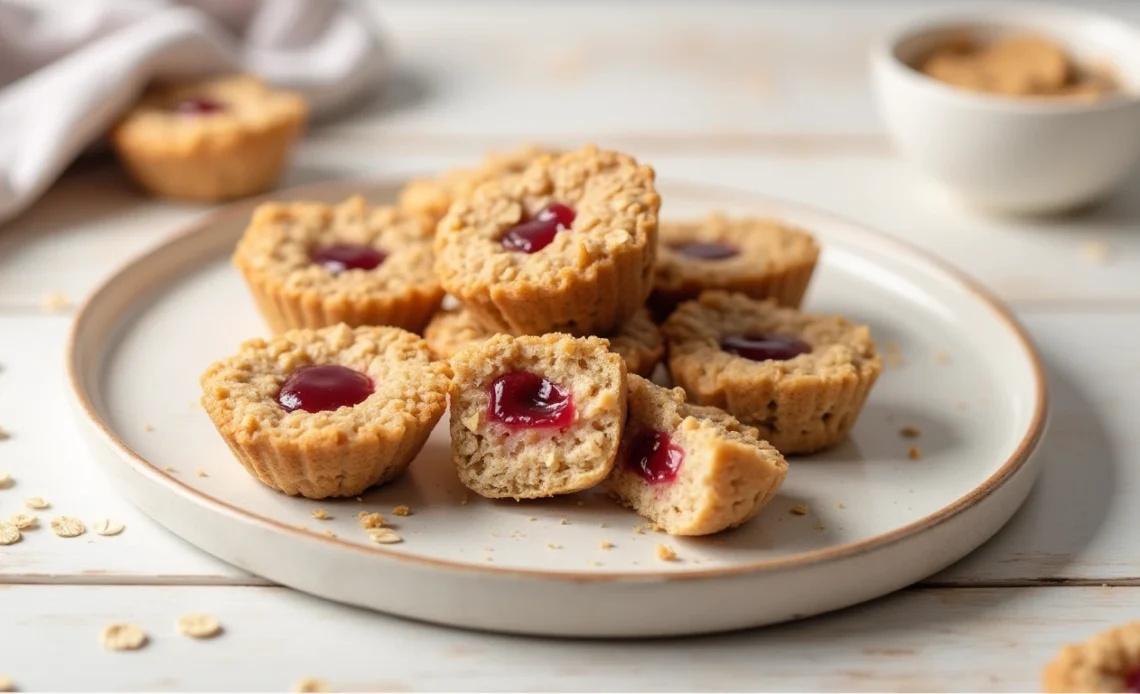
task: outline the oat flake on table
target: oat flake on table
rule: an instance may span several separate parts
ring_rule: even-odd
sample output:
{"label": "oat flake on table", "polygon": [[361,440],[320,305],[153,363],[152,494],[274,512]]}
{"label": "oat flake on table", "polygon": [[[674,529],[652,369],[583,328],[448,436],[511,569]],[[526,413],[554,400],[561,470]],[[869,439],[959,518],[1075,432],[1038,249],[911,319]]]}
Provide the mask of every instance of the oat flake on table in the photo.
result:
{"label": "oat flake on table", "polygon": [[48,508],[50,505],[46,500],[41,497],[26,497],[24,500],[25,506],[31,509],[40,510]]}
{"label": "oat flake on table", "polygon": [[105,648],[118,651],[127,650],[137,650],[147,643],[147,636],[136,624],[113,623],[103,629],[100,636],[100,641]]}
{"label": "oat flake on table", "polygon": [[4,489],[11,485],[12,478],[9,473],[3,470],[0,470],[0,489]]}
{"label": "oat flake on table", "polygon": [[379,528],[371,528],[367,530],[367,534],[372,541],[381,544],[392,544],[402,542],[402,538],[394,531],[388,528],[381,527]]}
{"label": "oat flake on table", "polygon": [[0,692],[14,692],[15,690],[14,684],[12,679],[8,676],[0,673]]}
{"label": "oat flake on table", "polygon": [[293,685],[292,692],[332,692],[332,688],[324,681],[318,678],[303,678]]}
{"label": "oat flake on table", "polygon": [[124,530],[124,526],[120,523],[111,519],[100,519],[93,522],[92,529],[98,534],[104,536],[113,536],[119,534]]}
{"label": "oat flake on table", "polygon": [[5,522],[0,524],[0,545],[9,545],[14,544],[20,541],[22,537],[20,529],[15,526]]}
{"label": "oat flake on table", "polygon": [[[32,514],[22,513],[17,513],[10,517],[6,522],[21,530],[29,529],[36,525],[38,521],[38,517]],[[1,523],[5,521],[0,521]]]}
{"label": "oat flake on table", "polygon": [[52,530],[57,536],[67,538],[77,537],[86,533],[86,528],[81,521],[75,518],[67,516],[58,516],[51,519],[50,524]]}
{"label": "oat flake on table", "polygon": [[212,616],[204,613],[193,613],[182,616],[177,623],[178,630],[183,634],[190,637],[202,639],[211,638],[218,635],[222,629],[220,622]]}

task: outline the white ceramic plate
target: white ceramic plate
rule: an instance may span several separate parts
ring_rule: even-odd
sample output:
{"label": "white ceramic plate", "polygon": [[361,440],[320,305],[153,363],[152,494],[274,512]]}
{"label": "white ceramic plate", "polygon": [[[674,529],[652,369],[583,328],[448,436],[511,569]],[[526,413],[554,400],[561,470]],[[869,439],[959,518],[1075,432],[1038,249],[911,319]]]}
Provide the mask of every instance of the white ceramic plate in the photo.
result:
{"label": "white ceramic plate", "polygon": [[[642,520],[594,492],[542,502],[490,501],[465,493],[450,465],[446,416],[404,479],[356,500],[314,502],[276,494],[245,475],[198,406],[198,376],[211,361],[232,354],[244,339],[268,334],[228,257],[256,201],[224,208],[123,269],[93,295],[77,317],[68,357],[79,423],[94,452],[126,496],[170,530],[223,560],[287,586],[342,602],[450,625],[531,634],[612,637],[681,635],[759,626],[825,612],[883,595],[929,576],[973,550],[999,529],[1023,502],[1039,469],[1031,455],[1046,425],[1047,393],[1041,366],[1022,329],[987,293],[945,266],[889,238],[819,212],[743,193],[662,181],[664,217],[673,219],[720,210],[776,216],[813,230],[825,248],[804,307],[869,323],[882,349],[892,355],[849,441],[826,454],[791,461],[791,471],[778,497],[745,527],[713,537],[684,539],[635,530]],[[336,201],[358,191],[377,202],[391,200],[399,184],[338,182],[287,191],[276,196]],[[396,522],[405,543],[372,545],[352,516],[363,509],[380,511]],[[660,543],[673,547],[679,560],[662,562],[654,551]],[[398,505],[410,505],[414,515],[398,519],[389,513]],[[923,432],[915,441],[899,436],[906,425]],[[310,518],[316,508],[326,509],[332,520]],[[912,445],[921,450],[921,461],[908,459]],[[803,516],[790,511],[801,503],[810,510]]]}

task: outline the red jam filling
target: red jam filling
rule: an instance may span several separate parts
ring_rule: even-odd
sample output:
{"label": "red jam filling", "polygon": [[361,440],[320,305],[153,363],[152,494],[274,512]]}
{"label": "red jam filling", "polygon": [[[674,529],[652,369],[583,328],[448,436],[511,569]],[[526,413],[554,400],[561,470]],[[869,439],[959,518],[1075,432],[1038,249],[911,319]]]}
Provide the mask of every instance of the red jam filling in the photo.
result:
{"label": "red jam filling", "polygon": [[558,232],[568,229],[576,217],[576,212],[565,204],[551,203],[536,214],[533,218],[521,222],[507,231],[500,243],[508,250],[531,254],[540,251],[551,243]]}
{"label": "red jam filling", "polygon": [[722,260],[737,256],[740,252],[738,248],[730,245],[716,242],[691,242],[672,245],[671,249],[688,257],[704,260]]}
{"label": "red jam filling", "polygon": [[569,390],[545,378],[526,371],[516,371],[500,375],[491,385],[489,415],[491,419],[514,429],[549,428],[565,428],[572,423],[574,410]]}
{"label": "red jam filling", "polygon": [[331,245],[314,250],[311,256],[313,261],[335,275],[350,269],[371,270],[380,265],[386,258],[386,254],[371,246],[344,243]]}
{"label": "red jam filling", "polygon": [[277,400],[281,407],[289,413],[299,409],[312,413],[323,411],[335,410],[341,407],[350,407],[360,403],[373,393],[373,384],[367,376],[350,368],[337,365],[312,365],[298,368],[291,373],[279,392]]}
{"label": "red jam filling", "polygon": [[650,484],[670,483],[675,479],[684,459],[684,453],[681,448],[673,444],[669,435],[665,431],[647,430],[638,434],[630,443],[625,462],[630,467]]}
{"label": "red jam filling", "polygon": [[756,334],[724,337],[721,341],[720,346],[723,351],[755,361],[778,360],[787,360],[811,351],[811,346],[802,340],[791,336],[774,333],[761,333]]}
{"label": "red jam filling", "polygon": [[188,115],[207,115],[221,112],[225,110],[225,105],[218,101],[205,97],[186,99],[177,104],[175,109],[178,113]]}
{"label": "red jam filling", "polygon": [[1140,693],[1140,668],[1131,672],[1125,679],[1125,692]]}

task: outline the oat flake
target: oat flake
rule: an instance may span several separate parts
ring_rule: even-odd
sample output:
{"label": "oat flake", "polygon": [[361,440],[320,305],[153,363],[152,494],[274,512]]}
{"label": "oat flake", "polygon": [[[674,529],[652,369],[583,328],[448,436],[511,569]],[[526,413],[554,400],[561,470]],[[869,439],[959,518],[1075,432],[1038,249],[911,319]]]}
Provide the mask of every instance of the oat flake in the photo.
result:
{"label": "oat flake", "polygon": [[5,522],[21,530],[29,529],[36,525],[38,521],[38,517],[34,515],[25,513],[16,513]]}
{"label": "oat flake", "polygon": [[50,505],[46,500],[41,497],[26,497],[24,500],[25,506],[32,509],[40,510],[48,508]]}
{"label": "oat flake", "polygon": [[20,541],[22,537],[20,529],[15,526],[5,522],[0,524],[0,545],[9,545],[14,544]]}
{"label": "oat flake", "polygon": [[147,635],[135,624],[113,623],[104,628],[101,633],[101,642],[104,647],[111,650],[137,650],[147,643]]}
{"label": "oat flake", "polygon": [[119,534],[124,530],[124,526],[120,523],[111,519],[100,519],[93,522],[92,529],[98,534],[104,536],[113,536]]}
{"label": "oat flake", "polygon": [[66,516],[58,516],[51,519],[50,524],[52,530],[58,537],[70,538],[82,535],[87,531],[82,522],[75,518]]}
{"label": "oat flake", "polygon": [[217,636],[222,630],[220,622],[215,618],[209,615],[201,613],[193,613],[182,616],[177,623],[177,628],[182,634],[193,638],[205,639]]}
{"label": "oat flake", "polygon": [[14,692],[15,688],[14,684],[11,678],[6,675],[0,674],[0,692]]}
{"label": "oat flake", "polygon": [[331,687],[324,681],[318,678],[303,678],[294,684],[292,691],[297,692],[332,692]]}
{"label": "oat flake", "polygon": [[11,483],[12,479],[9,473],[0,469],[0,489],[7,488]]}
{"label": "oat flake", "polygon": [[381,544],[392,544],[402,542],[402,538],[394,531],[389,528],[378,527],[380,528],[371,528],[367,530],[367,534],[372,541]]}
{"label": "oat flake", "polygon": [[412,515],[412,511],[409,506],[403,505],[399,505],[393,509],[392,513],[396,516],[406,517]]}
{"label": "oat flake", "polygon": [[318,520],[328,520],[331,518],[325,510],[320,508],[311,510],[311,517]]}

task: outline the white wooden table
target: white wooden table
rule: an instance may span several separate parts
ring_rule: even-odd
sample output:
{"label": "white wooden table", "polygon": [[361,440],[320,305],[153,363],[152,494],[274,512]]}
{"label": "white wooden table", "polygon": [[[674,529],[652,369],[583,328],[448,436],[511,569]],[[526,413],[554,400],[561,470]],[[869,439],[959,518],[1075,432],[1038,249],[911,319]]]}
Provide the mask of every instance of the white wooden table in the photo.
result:
{"label": "white wooden table", "polygon": [[[1014,308],[1037,342],[1052,378],[1055,422],[1042,447],[1047,469],[1023,510],[997,538],[958,565],[906,591],[848,611],[781,627],[709,638],[628,643],[550,641],[461,632],[341,607],[273,586],[207,556],[172,536],[115,495],[74,434],[61,374],[70,310],[46,311],[43,297],[62,292],[75,304],[130,255],[158,244],[204,208],[149,200],[132,189],[109,158],[81,161],[32,210],[0,230],[0,426],[12,436],[0,443],[0,464],[17,482],[0,493],[0,516],[18,511],[22,496],[43,495],[57,512],[89,519],[107,515],[127,525],[121,536],[59,539],[43,528],[0,550],[0,669],[23,690],[285,690],[303,676],[322,677],[340,691],[467,690],[1034,690],[1042,667],[1060,646],[1140,614],[1140,348],[1140,180],[1085,216],[1047,221],[1000,219],[955,207],[937,195],[891,153],[873,108],[865,67],[868,41],[890,22],[946,2],[441,3],[406,0],[376,7],[402,66],[396,82],[384,97],[339,120],[313,127],[285,184],[339,177],[400,175],[472,160],[488,149],[533,140],[573,146],[589,141],[629,151],[654,165],[661,176],[724,184],[806,202],[892,233],[946,258],[990,286]],[[136,622],[151,634],[151,644],[137,653],[111,653],[99,647],[99,630],[115,619]],[[227,627],[221,639],[199,642],[176,635],[174,621],[186,611],[209,611]],[[1140,20],[1140,6],[1117,1],[1104,8]]]}

